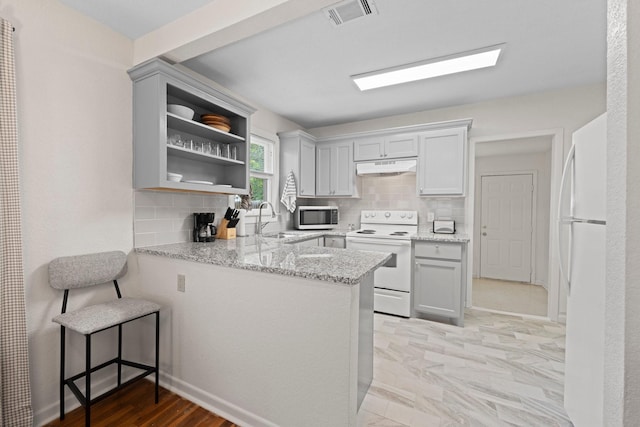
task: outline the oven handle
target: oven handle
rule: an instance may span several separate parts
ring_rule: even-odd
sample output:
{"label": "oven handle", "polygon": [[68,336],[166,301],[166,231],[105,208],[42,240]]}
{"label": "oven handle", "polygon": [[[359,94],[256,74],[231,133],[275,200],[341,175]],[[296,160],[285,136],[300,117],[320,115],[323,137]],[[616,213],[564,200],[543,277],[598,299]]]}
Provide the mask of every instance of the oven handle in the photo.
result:
{"label": "oven handle", "polygon": [[395,240],[391,241],[372,238],[353,238],[347,237],[346,240],[347,242],[358,243],[371,244],[391,246],[410,246],[412,241],[404,240]]}

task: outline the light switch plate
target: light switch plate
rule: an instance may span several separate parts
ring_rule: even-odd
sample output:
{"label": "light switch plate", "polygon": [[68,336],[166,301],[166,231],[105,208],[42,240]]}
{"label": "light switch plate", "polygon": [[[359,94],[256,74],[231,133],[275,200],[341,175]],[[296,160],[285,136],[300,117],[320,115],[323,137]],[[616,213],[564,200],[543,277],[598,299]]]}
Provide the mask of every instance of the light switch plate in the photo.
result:
{"label": "light switch plate", "polygon": [[177,279],[177,290],[180,292],[185,292],[186,282],[185,275],[181,274],[178,274]]}

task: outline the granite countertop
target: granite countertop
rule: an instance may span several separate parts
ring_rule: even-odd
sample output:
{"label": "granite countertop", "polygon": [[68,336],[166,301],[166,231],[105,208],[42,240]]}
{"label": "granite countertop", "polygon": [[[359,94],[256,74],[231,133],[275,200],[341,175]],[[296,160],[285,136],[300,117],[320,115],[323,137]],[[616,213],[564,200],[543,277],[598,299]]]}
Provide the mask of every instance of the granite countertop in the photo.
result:
{"label": "granite countertop", "polygon": [[[434,233],[429,229],[420,230],[417,234],[411,236],[411,240],[418,241],[451,242],[456,243],[468,243],[470,239],[468,234],[462,232],[458,232],[453,234],[440,234]],[[299,234],[301,237],[289,237],[283,240],[288,243],[326,236],[335,237],[345,237],[349,230],[343,229],[333,229],[329,230],[308,231],[296,230],[290,230],[282,232],[290,235]],[[266,234],[268,237],[270,234]]]}
{"label": "granite countertop", "polygon": [[348,285],[358,284],[366,274],[377,268],[390,259],[391,253],[375,252],[298,245],[289,243],[321,237],[327,234],[325,231],[316,233],[301,233],[291,232],[286,234],[300,234],[300,236],[280,238],[265,236],[238,237],[232,240],[219,240],[209,243],[198,243],[190,242],[138,248],[135,249],[136,253],[152,255],[241,269],[284,275]]}
{"label": "granite countertop", "polygon": [[467,233],[441,234],[436,234],[429,230],[421,230],[415,235],[411,237],[415,241],[428,241],[441,242],[464,243],[468,243],[470,239]]}

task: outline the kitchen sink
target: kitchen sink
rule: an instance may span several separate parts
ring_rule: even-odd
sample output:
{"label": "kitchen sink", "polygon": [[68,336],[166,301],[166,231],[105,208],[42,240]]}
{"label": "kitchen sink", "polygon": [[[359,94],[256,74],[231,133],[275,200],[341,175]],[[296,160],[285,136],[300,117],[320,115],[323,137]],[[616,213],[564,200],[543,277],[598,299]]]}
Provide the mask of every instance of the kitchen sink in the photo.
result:
{"label": "kitchen sink", "polygon": [[301,237],[305,234],[303,233],[287,232],[280,232],[276,233],[268,233],[263,235],[263,237],[268,238],[286,239],[289,238]]}

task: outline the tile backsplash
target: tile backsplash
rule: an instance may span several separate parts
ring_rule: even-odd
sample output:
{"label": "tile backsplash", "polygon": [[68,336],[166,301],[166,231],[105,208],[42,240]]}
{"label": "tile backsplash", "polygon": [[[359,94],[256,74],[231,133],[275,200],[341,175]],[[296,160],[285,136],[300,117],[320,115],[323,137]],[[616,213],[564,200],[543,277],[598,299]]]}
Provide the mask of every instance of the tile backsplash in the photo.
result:
{"label": "tile backsplash", "polygon": [[228,205],[228,196],[220,195],[205,195],[189,193],[178,193],[162,191],[136,190],[134,194],[134,247],[140,247],[192,241],[193,219],[192,213],[197,212],[215,212],[216,223],[224,214]]}
{"label": "tile backsplash", "polygon": [[[369,176],[360,177],[360,198],[340,198],[298,199],[298,205],[334,205],[340,208],[340,228],[347,229],[350,223],[360,227],[360,211],[365,210],[418,210],[420,228],[427,228],[431,226],[427,216],[430,211],[437,217],[450,217],[454,219],[459,230],[463,228],[465,221],[465,198],[425,198],[416,196],[416,176],[411,174],[397,175]],[[193,212],[214,212],[216,216],[216,224],[224,214],[229,202],[228,196],[144,190],[135,190],[134,195],[134,247],[140,247],[192,241]],[[264,231],[273,231],[291,224],[274,222]],[[281,221],[288,218],[291,223],[291,215],[285,213],[281,204]],[[247,231],[253,232],[250,226]]]}
{"label": "tile backsplash", "polygon": [[457,228],[461,229],[465,222],[465,198],[461,197],[455,198],[434,198],[418,197],[416,191],[416,175],[411,174],[367,176],[357,178],[360,182],[360,198],[303,199],[299,199],[299,204],[322,205],[326,204],[339,206],[340,218],[339,224],[341,228],[347,228],[349,224],[353,224],[358,228],[360,223],[360,211],[365,210],[418,210],[420,228],[427,228],[431,226],[427,216],[429,212],[433,212],[436,218],[441,217],[449,217],[455,219]]}

